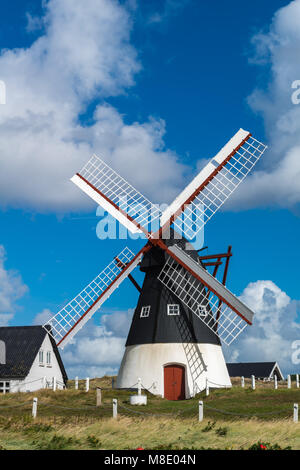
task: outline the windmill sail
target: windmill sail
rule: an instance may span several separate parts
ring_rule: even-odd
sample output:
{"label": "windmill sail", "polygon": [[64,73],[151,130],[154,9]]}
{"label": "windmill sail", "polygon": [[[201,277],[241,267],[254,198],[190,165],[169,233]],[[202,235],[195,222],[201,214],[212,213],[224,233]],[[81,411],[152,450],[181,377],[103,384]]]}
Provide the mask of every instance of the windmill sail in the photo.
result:
{"label": "windmill sail", "polygon": [[45,324],[44,328],[51,326],[51,335],[62,349],[93,315],[129,275],[139,263],[144,253],[147,251],[148,247],[144,247],[136,256],[126,247],[110,264],[71,301]]}
{"label": "windmill sail", "polygon": [[80,172],[72,177],[71,181],[75,184],[96,202],[133,233],[143,233],[148,234],[149,225],[160,218],[160,212],[158,208],[97,156],[93,155]]}
{"label": "windmill sail", "polygon": [[266,146],[253,138],[249,132],[240,129],[235,135],[209,163],[204,168],[164,212],[160,218],[161,227],[167,227],[174,222],[174,226],[188,238],[193,239],[196,235],[226,201],[234,191],[241,183],[249,173],[264,153]]}
{"label": "windmill sail", "polygon": [[229,345],[235,340],[248,324],[252,324],[254,313],[222,284],[207,272],[201,265],[197,263],[188,255],[176,245],[168,249],[169,257],[165,265],[159,275],[158,279],[200,318],[204,323],[228,345]]}

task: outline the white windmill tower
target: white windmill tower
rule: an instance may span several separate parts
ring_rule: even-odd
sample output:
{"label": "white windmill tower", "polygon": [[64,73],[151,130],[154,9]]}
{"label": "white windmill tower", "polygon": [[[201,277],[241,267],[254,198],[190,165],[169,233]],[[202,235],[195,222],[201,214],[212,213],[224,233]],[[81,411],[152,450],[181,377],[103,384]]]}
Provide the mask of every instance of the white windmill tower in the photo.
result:
{"label": "white windmill tower", "polygon": [[[173,399],[188,398],[204,388],[208,379],[215,387],[231,385],[222,351],[221,341],[230,345],[253,319],[254,313],[211,274],[207,270],[195,251],[186,245],[186,239],[192,240],[241,183],[264,153],[266,146],[254,139],[250,133],[240,129],[163,213],[98,157],[94,155],[80,172],[71,178],[74,183],[133,233],[144,233],[149,241],[137,254],[126,248],[112,260],[110,264],[68,304],[46,323],[59,347],[63,348],[104,303],[127,277],[132,278],[131,273],[139,264],[146,274],[140,294],[139,301],[135,311],[117,381],[118,388],[129,388],[141,378],[143,386],[154,393]],[[148,228],[155,221],[159,221],[159,229],[153,233]],[[174,235],[175,231],[181,232],[185,238],[180,241]]]}

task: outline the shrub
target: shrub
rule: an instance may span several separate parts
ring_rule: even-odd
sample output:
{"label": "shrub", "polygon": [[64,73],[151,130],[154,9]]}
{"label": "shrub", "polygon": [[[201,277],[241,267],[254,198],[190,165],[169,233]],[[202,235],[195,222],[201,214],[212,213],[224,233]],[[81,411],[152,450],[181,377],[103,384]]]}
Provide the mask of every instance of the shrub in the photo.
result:
{"label": "shrub", "polygon": [[94,435],[90,435],[87,437],[87,441],[89,445],[91,448],[95,448],[99,449],[100,448],[102,443],[100,442],[98,438],[97,439]]}
{"label": "shrub", "polygon": [[255,443],[246,450],[269,450],[267,451],[274,450],[291,450],[291,448],[290,446],[283,448],[278,444],[272,444],[264,442],[258,441],[259,442]]}
{"label": "shrub", "polygon": [[227,435],[228,431],[228,428],[226,427],[218,427],[220,428],[216,429],[215,433],[219,436],[223,437]]}
{"label": "shrub", "polygon": [[209,421],[207,425],[200,431],[203,432],[210,432],[215,427],[216,423],[217,422],[211,422]]}

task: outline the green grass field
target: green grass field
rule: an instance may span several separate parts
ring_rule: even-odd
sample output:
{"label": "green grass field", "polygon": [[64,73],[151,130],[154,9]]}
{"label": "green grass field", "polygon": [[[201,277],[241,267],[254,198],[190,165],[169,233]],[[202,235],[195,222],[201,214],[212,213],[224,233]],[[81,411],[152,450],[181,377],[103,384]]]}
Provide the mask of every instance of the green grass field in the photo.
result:
{"label": "green grass field", "polygon": [[[43,390],[33,394],[9,394],[0,396],[0,449],[135,449],[140,446],[146,449],[197,449],[201,448],[230,449],[245,449],[260,441],[300,450],[300,424],[293,423],[293,403],[300,403],[300,389],[287,389],[285,385],[280,385],[279,390],[273,390],[272,384],[258,384],[256,390],[252,391],[247,380],[245,390],[238,386],[238,381],[232,389],[211,390],[209,397],[202,394],[193,399],[179,402],[172,402],[148,394],[148,405],[144,407],[132,407],[129,403],[130,391],[111,390],[111,378],[91,380],[91,388],[88,393],[83,390],[74,391],[74,384],[70,381],[68,390],[62,391]],[[31,416],[32,400],[35,395],[38,399],[38,416],[34,421]],[[204,422],[198,423],[198,400],[204,400]],[[95,388],[102,387],[103,406],[96,407],[96,395]],[[118,398],[118,419],[112,419],[112,398]]]}

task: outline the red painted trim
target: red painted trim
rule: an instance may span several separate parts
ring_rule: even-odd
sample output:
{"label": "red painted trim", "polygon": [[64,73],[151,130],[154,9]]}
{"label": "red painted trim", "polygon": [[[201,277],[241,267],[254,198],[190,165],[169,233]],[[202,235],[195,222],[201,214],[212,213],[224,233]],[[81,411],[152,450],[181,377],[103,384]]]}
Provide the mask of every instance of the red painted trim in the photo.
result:
{"label": "red painted trim", "polygon": [[[229,266],[230,258],[232,255],[232,246],[229,246],[228,249],[228,254],[225,265],[224,271],[223,278],[222,282],[225,287],[226,285],[228,270]],[[220,317],[221,313],[220,310],[222,303],[221,299],[219,302],[218,309],[218,313],[216,319],[218,321]]]}
{"label": "red painted trim", "polygon": [[116,204],[112,201],[104,194],[90,183],[88,180],[78,173],[76,175],[79,177],[96,192],[110,204],[124,216],[146,235],[149,239],[150,233],[142,226],[138,223],[130,216],[124,211]]}
{"label": "red painted trim", "polygon": [[199,256],[199,258],[201,261],[214,259],[218,258],[219,259],[224,258],[228,258],[234,255],[227,253],[225,254],[208,255],[203,256]]}
{"label": "red painted trim", "polygon": [[252,326],[252,323],[248,320],[233,306],[227,301],[219,294],[213,289],[198,275],[190,268],[183,262],[171,251],[168,248],[163,242],[162,240],[157,240],[157,244],[164,250],[166,251],[168,255],[172,257],[176,262],[182,266],[204,285],[212,292],[223,302],[227,305],[239,316],[247,323]]}
{"label": "red painted trim", "polygon": [[71,332],[82,320],[88,313],[99,301],[107,292],[111,287],[111,286],[115,284],[120,277],[134,262],[138,257],[150,250],[151,245],[147,243],[139,252],[127,265],[118,275],[111,283],[102,293],[97,299],[86,311],[79,319],[70,329],[66,334],[59,342],[57,345],[59,346]]}
{"label": "red painted trim", "polygon": [[159,234],[159,238],[162,238],[162,235],[165,230],[172,225],[176,218],[182,213],[183,213],[187,205],[189,205],[200,193],[210,182],[221,170],[229,161],[235,154],[247,141],[252,135],[250,132],[249,135],[231,152],[228,156],[214,171],[194,192],[180,207],[171,217],[164,225],[164,226],[160,228],[158,232]]}

